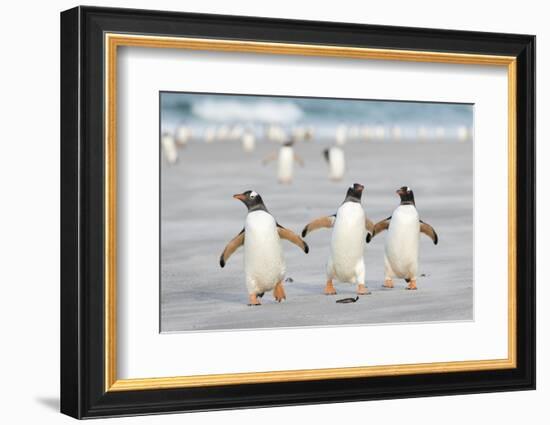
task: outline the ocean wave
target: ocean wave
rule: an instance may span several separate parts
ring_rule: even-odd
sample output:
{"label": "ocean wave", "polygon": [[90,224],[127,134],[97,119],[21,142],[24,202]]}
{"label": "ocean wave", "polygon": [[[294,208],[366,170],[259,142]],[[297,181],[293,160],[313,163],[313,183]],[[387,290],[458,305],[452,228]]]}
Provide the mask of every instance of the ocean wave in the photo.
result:
{"label": "ocean wave", "polygon": [[265,100],[250,102],[245,102],[234,100],[215,99],[197,102],[192,104],[191,113],[198,118],[208,121],[229,122],[247,122],[252,121],[268,123],[277,122],[282,124],[286,124],[296,122],[303,118],[304,114],[303,110],[294,102],[272,102]]}

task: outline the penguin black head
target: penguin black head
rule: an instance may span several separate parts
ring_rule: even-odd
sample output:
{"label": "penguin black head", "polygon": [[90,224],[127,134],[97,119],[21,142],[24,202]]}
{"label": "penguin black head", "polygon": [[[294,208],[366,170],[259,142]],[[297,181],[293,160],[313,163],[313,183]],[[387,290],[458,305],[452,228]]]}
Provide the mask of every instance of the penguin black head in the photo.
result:
{"label": "penguin black head", "polygon": [[247,207],[249,212],[253,211],[262,210],[267,211],[267,210],[260,195],[254,191],[248,190],[240,194],[236,194],[232,197],[243,202]]}
{"label": "penguin black head", "polygon": [[356,183],[354,183],[352,187],[348,188],[346,196],[344,202],[356,202],[360,203],[361,201],[362,193],[364,189],[364,186],[360,184]]}
{"label": "penguin black head", "polygon": [[283,146],[288,147],[292,147],[294,144],[295,143],[294,140],[291,139],[286,141],[283,144]]}
{"label": "penguin black head", "polygon": [[323,150],[323,154],[326,161],[329,161],[329,151],[331,151],[327,148]]}
{"label": "penguin black head", "polygon": [[396,191],[396,192],[400,197],[401,201],[401,205],[415,205],[414,195],[412,190],[407,186],[403,186]]}

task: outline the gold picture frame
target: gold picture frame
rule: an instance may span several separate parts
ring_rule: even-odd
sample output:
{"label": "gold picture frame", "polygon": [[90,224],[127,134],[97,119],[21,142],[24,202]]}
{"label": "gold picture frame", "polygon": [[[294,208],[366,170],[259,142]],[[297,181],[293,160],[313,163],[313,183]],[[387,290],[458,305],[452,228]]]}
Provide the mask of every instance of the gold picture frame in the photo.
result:
{"label": "gold picture frame", "polygon": [[[106,159],[105,203],[106,207],[105,250],[105,291],[107,295],[105,301],[105,391],[144,390],[276,382],[418,374],[423,373],[458,372],[503,369],[516,367],[516,241],[516,136],[515,129],[516,107],[516,58],[511,56],[500,56],[454,53],[325,46],[208,39],[150,36],[107,33],[105,37],[105,70],[107,83],[105,87],[106,111],[105,147]],[[409,62],[423,62],[495,66],[506,67],[508,75],[508,204],[509,249],[508,256],[508,358],[502,359],[355,367],[226,374],[130,379],[117,379],[116,368],[116,180],[116,136],[117,52],[119,47],[141,47],[272,54],[352,58],[360,60],[390,60]]]}

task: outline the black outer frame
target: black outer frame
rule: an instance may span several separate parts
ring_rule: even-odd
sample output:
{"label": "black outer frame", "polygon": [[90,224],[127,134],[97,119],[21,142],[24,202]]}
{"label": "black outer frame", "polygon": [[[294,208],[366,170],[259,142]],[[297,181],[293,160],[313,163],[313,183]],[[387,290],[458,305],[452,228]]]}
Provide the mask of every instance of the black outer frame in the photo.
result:
{"label": "black outer frame", "polygon": [[[351,24],[109,8],[78,7],[61,13],[61,412],[79,418],[306,404],[535,389],[535,36]],[[198,388],[113,392],[104,392],[104,145],[104,52],[103,37],[105,32],[112,32],[360,47],[516,56],[517,63],[517,368],[506,370],[360,378],[297,382],[253,384]]]}

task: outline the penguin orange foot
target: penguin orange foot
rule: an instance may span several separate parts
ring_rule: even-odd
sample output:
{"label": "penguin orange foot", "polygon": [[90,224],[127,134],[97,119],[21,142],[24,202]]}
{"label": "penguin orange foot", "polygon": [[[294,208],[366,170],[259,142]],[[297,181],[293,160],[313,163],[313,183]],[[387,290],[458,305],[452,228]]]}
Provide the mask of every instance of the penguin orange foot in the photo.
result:
{"label": "penguin orange foot", "polygon": [[277,283],[273,291],[273,295],[276,301],[279,302],[286,299],[286,294],[284,290],[284,287],[281,280],[281,282]]}
{"label": "penguin orange foot", "polygon": [[384,282],[383,287],[388,288],[392,288],[394,287],[393,280],[391,279],[386,279]]}
{"label": "penguin orange foot", "polygon": [[256,294],[249,294],[249,301],[248,305],[251,306],[256,306],[261,305],[261,303],[258,298]]}
{"label": "penguin orange foot", "polygon": [[405,288],[408,290],[417,290],[416,282],[417,281],[413,279],[411,280],[410,280],[407,287]]}
{"label": "penguin orange foot", "polygon": [[371,293],[364,284],[359,284],[357,287],[357,295],[368,295]]}
{"label": "penguin orange foot", "polygon": [[324,289],[324,294],[327,295],[336,295],[337,292],[336,291],[333,285],[333,281],[332,280],[328,280]]}

